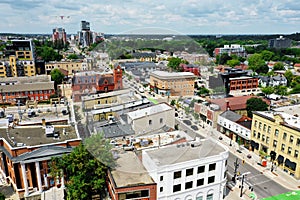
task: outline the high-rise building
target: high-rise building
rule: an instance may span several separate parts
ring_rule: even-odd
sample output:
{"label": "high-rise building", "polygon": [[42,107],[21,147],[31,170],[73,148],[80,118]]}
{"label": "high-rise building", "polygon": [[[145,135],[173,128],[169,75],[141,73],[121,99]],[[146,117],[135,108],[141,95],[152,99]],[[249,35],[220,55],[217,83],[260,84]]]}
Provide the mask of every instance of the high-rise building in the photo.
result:
{"label": "high-rise building", "polygon": [[53,42],[58,41],[62,41],[64,45],[66,43],[67,39],[65,29],[61,28],[55,28],[54,30],[53,28],[52,40]]}
{"label": "high-rise building", "polygon": [[273,48],[287,48],[291,47],[292,43],[292,40],[288,38],[283,38],[285,37],[281,36],[278,38],[274,39],[270,39],[269,42],[268,47]]}
{"label": "high-rise building", "polygon": [[81,30],[84,31],[90,31],[90,22],[85,21],[81,21]]}

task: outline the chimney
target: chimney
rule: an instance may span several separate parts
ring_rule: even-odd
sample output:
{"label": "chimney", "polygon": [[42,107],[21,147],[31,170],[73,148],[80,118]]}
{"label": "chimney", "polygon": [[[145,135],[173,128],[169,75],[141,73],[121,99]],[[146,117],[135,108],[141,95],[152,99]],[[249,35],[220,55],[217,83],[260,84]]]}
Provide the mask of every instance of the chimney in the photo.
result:
{"label": "chimney", "polygon": [[226,98],[225,103],[226,101],[226,110],[230,110],[230,107],[229,102]]}

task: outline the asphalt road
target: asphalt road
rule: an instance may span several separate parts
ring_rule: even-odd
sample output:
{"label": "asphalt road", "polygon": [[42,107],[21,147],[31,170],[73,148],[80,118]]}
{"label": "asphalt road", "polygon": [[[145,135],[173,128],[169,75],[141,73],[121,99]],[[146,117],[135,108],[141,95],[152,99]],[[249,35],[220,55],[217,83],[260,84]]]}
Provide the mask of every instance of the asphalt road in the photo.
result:
{"label": "asphalt road", "polygon": [[[245,181],[246,181],[245,188],[249,188],[249,185],[253,186],[254,191],[259,199],[277,195],[279,194],[288,192],[289,190],[285,188],[279,184],[263,174],[258,170],[254,166],[258,164],[254,162],[253,161],[253,165],[251,165],[246,162],[243,165],[241,160],[239,158],[239,167],[237,171],[241,174],[248,172],[250,172],[250,174],[246,176]],[[234,173],[234,163],[237,157],[233,154],[231,153],[229,154],[228,163],[228,173],[231,175],[235,174]],[[247,159],[249,158],[244,158]]]}

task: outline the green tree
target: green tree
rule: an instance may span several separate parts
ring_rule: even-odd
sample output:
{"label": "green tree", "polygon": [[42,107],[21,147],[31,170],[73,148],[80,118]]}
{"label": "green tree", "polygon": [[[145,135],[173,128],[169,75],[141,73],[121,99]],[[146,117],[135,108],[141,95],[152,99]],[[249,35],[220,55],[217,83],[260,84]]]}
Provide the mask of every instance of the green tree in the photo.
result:
{"label": "green tree", "polygon": [[216,59],[216,64],[218,64],[223,65],[227,63],[227,61],[232,60],[232,56],[231,58],[227,53],[223,53],[223,54],[217,56]]}
{"label": "green tree", "polygon": [[289,93],[292,94],[296,94],[300,93],[300,84],[296,84],[298,85],[295,85]]}
{"label": "green tree", "polygon": [[263,60],[261,55],[257,53],[254,54],[248,58],[248,61],[249,69],[253,70],[254,72],[261,73],[266,73],[268,72],[268,68],[264,60]]}
{"label": "green tree", "polygon": [[204,95],[208,95],[210,91],[208,91],[210,90],[204,87],[200,87],[197,93],[198,96]]}
{"label": "green tree", "polygon": [[235,59],[231,59],[233,60],[229,60],[225,63],[228,65],[233,68],[234,67],[240,65],[240,61]]}
{"label": "green tree", "polygon": [[288,94],[287,89],[287,87],[285,86],[279,85],[281,86],[276,86],[275,89],[275,94],[281,95],[282,96],[286,96]]}
{"label": "green tree", "polygon": [[287,84],[289,87],[293,79],[294,74],[293,76],[293,73],[289,70],[287,70],[284,74],[285,78],[286,76],[287,82]]}
{"label": "green tree", "polygon": [[176,102],[176,100],[174,98],[172,101],[171,99],[170,105],[175,106]]}
{"label": "green tree", "polygon": [[96,134],[86,139],[84,146],[82,143],[78,146],[69,154],[65,155],[61,158],[56,157],[52,158],[52,161],[50,165],[51,173],[53,177],[59,177],[63,174],[66,175],[66,181],[67,199],[76,199],[87,200],[92,199],[92,196],[96,194],[102,194],[105,188],[106,172],[109,166],[105,165],[108,163],[114,163],[113,157],[110,151],[112,146],[106,145],[110,142],[103,138],[103,134]]}
{"label": "green tree", "polygon": [[271,61],[273,58],[275,54],[272,52],[267,50],[263,50],[260,54],[261,54],[262,59],[266,61]]}
{"label": "green tree", "polygon": [[5,200],[5,195],[2,193],[0,193],[0,200]]}
{"label": "green tree", "polygon": [[174,70],[175,71],[182,71],[182,68],[180,66],[181,63],[186,64],[187,64],[189,63],[185,60],[179,59],[181,58],[171,57],[173,58],[169,58],[168,61],[169,61],[167,66]]}
{"label": "green tree", "polygon": [[269,95],[274,93],[275,90],[274,87],[272,87],[268,86],[268,87],[261,88],[261,90],[265,95]]}
{"label": "green tree", "polygon": [[274,64],[273,71],[280,70],[284,70],[285,69],[283,63],[281,62],[277,62]]}
{"label": "green tree", "polygon": [[78,56],[75,54],[71,54],[67,56],[67,59],[78,59]]}
{"label": "green tree", "polygon": [[57,85],[62,83],[62,82],[64,78],[64,74],[58,69],[56,68],[54,69],[50,72],[51,78],[54,82],[55,89],[57,90]]}
{"label": "green tree", "polygon": [[253,114],[252,112],[255,111],[267,111],[268,109],[268,104],[260,98],[253,97],[249,99],[248,99],[246,103],[246,108],[248,117],[252,118]]}
{"label": "green tree", "polygon": [[61,55],[51,47],[45,46],[41,46],[43,47],[36,47],[36,51],[37,55],[38,56],[42,57],[43,60],[45,60],[45,62],[54,61],[58,61],[62,59],[62,55]]}

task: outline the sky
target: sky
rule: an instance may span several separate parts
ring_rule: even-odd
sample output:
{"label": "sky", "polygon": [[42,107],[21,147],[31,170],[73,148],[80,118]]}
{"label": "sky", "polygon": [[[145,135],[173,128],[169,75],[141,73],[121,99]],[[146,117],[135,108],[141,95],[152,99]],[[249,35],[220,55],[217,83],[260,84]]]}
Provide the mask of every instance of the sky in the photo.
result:
{"label": "sky", "polygon": [[61,27],[65,28],[66,32],[72,34],[80,30],[80,21],[85,20],[90,22],[91,30],[97,32],[102,32],[108,34],[136,34],[140,33],[151,34],[155,33],[162,34],[211,34],[288,34],[299,32],[300,26],[300,0],[203,0],[107,0],[86,0],[82,1],[76,0],[0,0],[0,33],[36,33],[51,34],[54,27]]}

